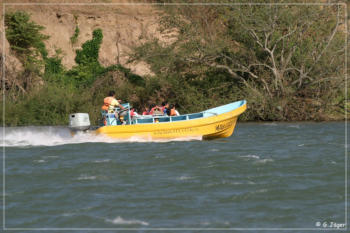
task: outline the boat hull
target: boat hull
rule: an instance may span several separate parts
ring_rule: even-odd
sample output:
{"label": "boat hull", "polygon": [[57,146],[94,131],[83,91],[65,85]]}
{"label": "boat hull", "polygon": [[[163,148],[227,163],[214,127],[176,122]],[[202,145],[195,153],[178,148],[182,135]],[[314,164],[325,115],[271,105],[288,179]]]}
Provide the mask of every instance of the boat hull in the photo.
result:
{"label": "boat hull", "polygon": [[201,137],[204,139],[211,139],[227,137],[231,136],[234,130],[238,116],[246,110],[246,104],[245,104],[231,111],[209,117],[175,122],[164,123],[142,124],[112,126],[105,126],[98,128],[95,132],[98,134],[102,134],[114,138],[118,138],[122,139],[131,138],[154,139],[169,139],[178,138],[197,137]]}

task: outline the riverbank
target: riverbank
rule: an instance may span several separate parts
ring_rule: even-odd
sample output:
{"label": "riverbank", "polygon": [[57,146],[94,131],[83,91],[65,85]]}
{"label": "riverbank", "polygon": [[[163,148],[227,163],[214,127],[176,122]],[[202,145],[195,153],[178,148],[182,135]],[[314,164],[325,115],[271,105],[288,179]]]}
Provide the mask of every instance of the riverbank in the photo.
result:
{"label": "riverbank", "polygon": [[[245,98],[248,103],[248,110],[240,117],[240,121],[323,121],[344,120],[345,111],[349,111],[349,89],[345,90],[347,83],[345,79],[344,8],[321,7],[315,5],[305,6],[269,7],[242,4],[238,11],[226,6],[198,6],[184,7],[162,6],[138,6],[102,5],[97,7],[85,6],[10,6],[6,8],[5,15],[6,38],[4,51],[6,58],[4,84],[5,99],[0,98],[6,109],[5,113],[0,112],[0,118],[7,125],[66,125],[68,114],[76,112],[88,112],[94,125],[99,121],[102,102],[110,90],[115,90],[119,99],[128,102],[140,112],[152,104],[160,104],[164,101],[175,104],[181,113],[198,112]],[[272,13],[274,22],[270,23]],[[262,33],[261,28],[267,29]]]}

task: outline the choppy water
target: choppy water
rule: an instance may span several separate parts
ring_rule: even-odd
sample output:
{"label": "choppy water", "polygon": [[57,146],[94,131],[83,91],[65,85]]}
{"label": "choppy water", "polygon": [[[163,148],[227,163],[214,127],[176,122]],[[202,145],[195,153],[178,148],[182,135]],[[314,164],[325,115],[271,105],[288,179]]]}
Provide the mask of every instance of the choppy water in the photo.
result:
{"label": "choppy water", "polygon": [[6,128],[5,138],[2,142],[6,148],[6,197],[5,208],[6,228],[97,228],[101,230],[111,228],[135,228],[139,229],[174,228],[186,229],[190,232],[196,232],[195,228],[230,228],[235,229],[258,228],[298,228],[301,233],[303,228],[323,228],[322,224],[326,223],[328,229],[332,223],[341,224],[345,222],[345,134],[344,123],[238,123],[234,135],[229,138],[210,141],[203,141],[199,139],[182,139],[178,141],[139,141],[135,139],[120,141],[83,134],[72,137],[66,128],[44,127]]}

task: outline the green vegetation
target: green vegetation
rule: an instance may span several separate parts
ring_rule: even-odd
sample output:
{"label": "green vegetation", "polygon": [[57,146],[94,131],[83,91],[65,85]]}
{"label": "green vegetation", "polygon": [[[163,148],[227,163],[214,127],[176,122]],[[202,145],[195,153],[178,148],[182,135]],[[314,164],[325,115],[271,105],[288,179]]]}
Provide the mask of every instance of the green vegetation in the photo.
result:
{"label": "green vegetation", "polygon": [[[13,97],[5,99],[6,108],[5,117],[7,125],[46,125],[67,124],[67,114],[74,112],[90,112],[93,121],[97,122],[99,117],[100,111],[101,100],[111,87],[115,86],[113,77],[117,77],[127,83],[123,87],[129,89],[130,85],[140,89],[140,86],[145,86],[145,80],[141,77],[132,73],[130,70],[120,65],[115,65],[107,67],[103,67],[98,60],[99,49],[103,39],[103,34],[101,29],[94,30],[92,39],[84,43],[81,50],[77,50],[75,60],[77,65],[68,70],[65,69],[62,64],[62,54],[60,50],[56,50],[56,54],[49,58],[43,41],[49,38],[39,32],[45,28],[29,21],[30,17],[27,13],[19,11],[18,12],[6,14],[7,37],[12,49],[16,52],[23,63],[26,64],[25,72],[30,72],[36,76],[36,80],[40,80],[44,83],[41,87],[31,88],[27,85],[18,84],[7,88],[7,95]],[[16,81],[21,79],[26,76],[21,73]],[[124,92],[123,98],[127,99],[129,92]],[[28,83],[34,79],[27,80]],[[28,69],[32,67],[33,71]]]}
{"label": "green vegetation", "polygon": [[76,43],[80,32],[80,30],[78,26],[78,24],[75,29],[74,34],[70,39],[71,43],[74,44]]}
{"label": "green vegetation", "polygon": [[[318,120],[341,119],[344,115],[345,103],[344,86],[344,75],[345,37],[342,29],[344,11],[342,7],[320,6],[265,6],[243,5],[241,6],[200,6],[162,7],[166,12],[160,23],[162,32],[177,32],[177,39],[172,43],[166,43],[156,40],[146,42],[140,46],[134,48],[130,61],[143,61],[148,63],[155,75],[151,77],[144,77],[134,74],[128,69],[119,64],[105,67],[98,62],[99,51],[103,38],[102,29],[94,29],[91,40],[85,41],[80,50],[76,50],[75,65],[68,71],[61,63],[63,56],[59,49],[50,58],[43,42],[49,37],[42,34],[43,27],[30,21],[30,17],[27,13],[19,11],[5,14],[6,36],[14,52],[24,65],[24,72],[6,83],[6,125],[66,125],[69,112],[89,112],[92,122],[97,124],[103,99],[111,88],[116,90],[119,98],[130,103],[139,110],[151,103],[159,103],[165,100],[179,105],[180,112],[185,113],[199,111],[245,98],[248,102],[248,111],[239,119],[246,120]],[[71,38],[72,45],[79,35],[79,28]]]}
{"label": "green vegetation", "polygon": [[[157,76],[175,80],[182,85],[174,86],[180,89],[189,88],[185,93],[191,93],[191,101],[194,107],[181,96],[176,97],[180,104],[188,109],[213,107],[229,100],[240,99],[247,99],[249,106],[248,110],[241,118],[248,120],[320,120],[331,119],[336,115],[343,118],[345,97],[343,87],[345,83],[344,77],[345,35],[341,25],[344,25],[344,7],[295,6],[263,5],[243,5],[239,6],[186,6],[176,7],[170,6],[166,8],[168,15],[162,18],[162,31],[170,31],[175,29],[178,33],[178,38],[176,42],[166,46],[157,40],[146,43],[135,49],[134,60],[142,60],[150,64]],[[177,89],[176,95],[180,93]]]}
{"label": "green vegetation", "polygon": [[[48,36],[44,35],[39,32],[45,28],[29,20],[30,20],[30,15],[21,11],[17,11],[13,13],[8,13],[5,15],[6,33],[6,37],[10,44],[12,50],[22,53],[26,55],[33,55],[37,51],[42,49],[43,40],[48,39]],[[37,49],[32,51],[31,48]]]}
{"label": "green vegetation", "polygon": [[82,49],[76,51],[76,56],[75,60],[77,65],[67,72],[66,81],[73,84],[77,87],[87,87],[93,83],[95,79],[101,75],[105,72],[105,68],[101,66],[98,60],[98,55],[100,46],[102,42],[103,36],[101,29],[97,29],[93,31],[93,38],[82,45]]}
{"label": "green vegetation", "polygon": [[9,13],[5,14],[6,36],[12,50],[24,66],[24,70],[21,78],[17,80],[17,85],[15,89],[19,90],[23,94],[28,93],[25,91],[33,87],[32,83],[38,79],[34,78],[41,74],[39,73],[44,65],[43,59],[39,57],[47,58],[47,52],[44,45],[43,41],[50,38],[40,32],[45,28],[31,21],[30,20],[30,15],[24,12],[18,11],[17,12]]}

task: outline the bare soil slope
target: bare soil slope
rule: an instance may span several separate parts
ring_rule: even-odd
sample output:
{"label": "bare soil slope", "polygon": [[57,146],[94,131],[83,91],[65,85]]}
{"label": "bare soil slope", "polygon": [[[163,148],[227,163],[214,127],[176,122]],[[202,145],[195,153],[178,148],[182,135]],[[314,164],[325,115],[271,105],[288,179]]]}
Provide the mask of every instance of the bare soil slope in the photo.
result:
{"label": "bare soil slope", "polygon": [[[80,48],[83,43],[91,39],[93,30],[97,28],[101,28],[103,32],[103,42],[100,49],[99,57],[100,63],[106,66],[119,63],[129,68],[134,72],[140,75],[153,75],[150,70],[148,64],[142,62],[130,64],[127,63],[132,48],[146,41],[156,38],[165,43],[170,43],[176,38],[176,34],[172,33],[168,34],[159,32],[159,19],[163,13],[159,8],[148,5],[111,5],[109,2],[106,6],[101,3],[96,5],[26,5],[6,6],[6,12],[20,10],[25,11],[31,14],[31,19],[37,23],[45,27],[43,33],[51,37],[45,43],[50,55],[53,55],[58,48],[62,51],[64,56],[62,62],[66,68],[70,68],[75,65],[75,50]],[[10,53],[8,42],[6,40],[5,51],[7,56],[13,65],[7,64],[6,66],[8,70],[13,69],[19,71],[21,66]],[[77,25],[80,31],[76,42],[72,43],[70,39],[74,34]],[[132,1],[118,1],[118,3],[132,3]]]}

